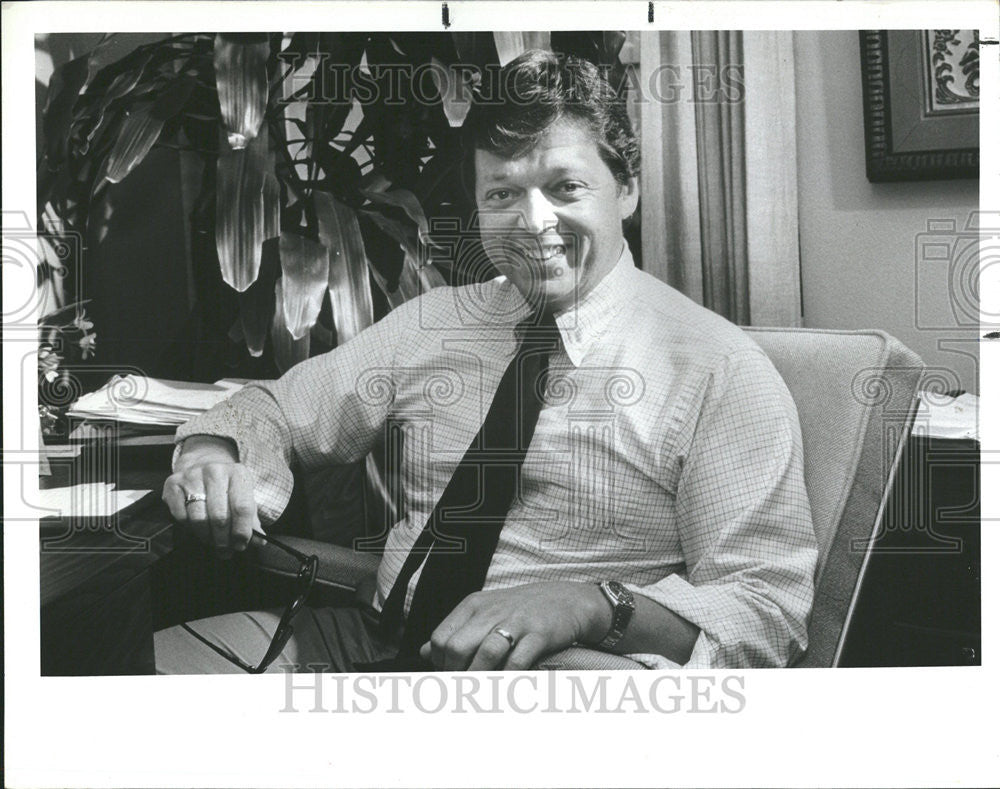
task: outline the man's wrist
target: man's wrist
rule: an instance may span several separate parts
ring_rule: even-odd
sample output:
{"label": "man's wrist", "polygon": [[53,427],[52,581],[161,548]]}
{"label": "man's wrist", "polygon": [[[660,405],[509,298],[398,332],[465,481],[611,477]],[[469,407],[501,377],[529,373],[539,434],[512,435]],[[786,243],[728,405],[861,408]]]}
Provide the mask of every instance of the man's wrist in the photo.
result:
{"label": "man's wrist", "polygon": [[174,464],[176,471],[198,463],[213,462],[223,463],[227,462],[238,463],[240,459],[238,449],[234,441],[225,437],[201,434],[197,434],[186,437],[182,442]]}
{"label": "man's wrist", "polygon": [[613,610],[604,594],[596,583],[585,583],[583,593],[589,609],[588,626],[581,642],[585,644],[595,646],[603,640],[611,629],[613,622]]}

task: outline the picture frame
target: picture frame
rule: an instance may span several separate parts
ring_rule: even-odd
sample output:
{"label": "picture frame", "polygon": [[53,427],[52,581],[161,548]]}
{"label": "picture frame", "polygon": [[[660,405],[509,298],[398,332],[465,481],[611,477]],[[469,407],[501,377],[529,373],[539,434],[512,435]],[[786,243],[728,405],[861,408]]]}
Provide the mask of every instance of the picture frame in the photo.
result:
{"label": "picture frame", "polygon": [[867,177],[870,182],[879,182],[979,178],[979,34],[977,30],[861,30],[860,37]]}

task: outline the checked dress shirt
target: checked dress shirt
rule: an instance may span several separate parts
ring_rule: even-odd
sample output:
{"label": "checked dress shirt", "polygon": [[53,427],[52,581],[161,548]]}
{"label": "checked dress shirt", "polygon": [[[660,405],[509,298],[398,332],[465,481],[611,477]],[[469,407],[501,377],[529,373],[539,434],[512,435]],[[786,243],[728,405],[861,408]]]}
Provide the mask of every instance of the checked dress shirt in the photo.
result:
{"label": "checked dress shirt", "polygon": [[[518,494],[509,512],[486,577],[484,590],[548,580],[593,581],[615,578],[702,628],[686,668],[734,668],[785,665],[805,648],[817,549],[803,478],[801,439],[795,406],[781,378],[763,352],[740,329],[635,267],[626,245],[617,266],[578,303],[555,317],[563,345],[551,355],[545,402],[522,468]],[[256,382],[178,430],[178,441],[196,433],[230,437],[255,478],[258,508],[265,524],[279,517],[292,493],[291,464],[311,468],[363,459],[391,422],[403,431],[401,470],[403,512],[388,537],[378,574],[375,607],[380,609],[406,557],[482,421],[516,346],[514,328],[531,310],[513,284],[502,277],[476,286],[438,288],[406,303],[344,345],[299,364],[276,382]],[[675,667],[665,656],[632,655],[650,667]],[[408,587],[407,609],[420,573],[418,568]]]}

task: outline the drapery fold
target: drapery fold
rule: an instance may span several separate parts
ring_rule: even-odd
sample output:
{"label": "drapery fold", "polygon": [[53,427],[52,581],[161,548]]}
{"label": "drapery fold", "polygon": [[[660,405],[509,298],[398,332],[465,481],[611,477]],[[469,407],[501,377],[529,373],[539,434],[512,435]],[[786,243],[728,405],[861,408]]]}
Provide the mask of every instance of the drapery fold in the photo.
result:
{"label": "drapery fold", "polygon": [[[729,31],[698,31],[692,33],[692,54],[696,65],[694,95],[702,252],[703,292],[704,305],[738,324],[750,324],[746,214],[745,125],[744,104],[722,90],[722,76],[743,66],[742,33]],[[699,94],[704,84],[698,74],[708,75],[711,95]]]}
{"label": "drapery fold", "polygon": [[801,326],[795,152],[794,76],[790,34],[783,31],[659,31],[640,34],[640,80],[646,94],[641,106],[643,267],[698,302],[739,324]]}
{"label": "drapery fold", "polygon": [[642,164],[641,184],[642,262],[645,270],[701,303],[703,283],[701,262],[702,246],[699,216],[697,150],[694,104],[684,94],[684,82],[690,78],[693,63],[691,35],[686,32],[665,31],[640,34],[640,85],[644,91],[640,105],[640,137]]}

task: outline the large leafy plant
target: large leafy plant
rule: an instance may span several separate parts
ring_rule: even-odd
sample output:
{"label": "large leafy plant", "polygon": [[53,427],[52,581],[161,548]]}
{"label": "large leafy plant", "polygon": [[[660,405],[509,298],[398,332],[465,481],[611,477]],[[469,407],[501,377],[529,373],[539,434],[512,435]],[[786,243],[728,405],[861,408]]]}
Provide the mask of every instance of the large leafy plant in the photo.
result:
{"label": "large leafy plant", "polygon": [[[154,146],[175,147],[185,156],[192,257],[220,274],[229,298],[238,301],[238,317],[227,333],[253,356],[271,353],[279,370],[351,338],[387,310],[427,289],[474,274],[435,247],[434,229],[442,218],[460,231],[472,210],[461,187],[457,136],[479,74],[536,45],[582,56],[610,68],[611,78],[623,87],[624,70],[617,58],[625,37],[623,33],[351,33],[181,34],[139,47],[123,58],[106,63],[109,35],[91,52],[60,67],[52,77],[43,120],[44,146],[38,161],[39,225],[48,262],[54,263],[53,240],[69,231],[100,240],[107,231],[106,191],[132,174]],[[210,297],[200,299],[202,310],[219,309]]]}

